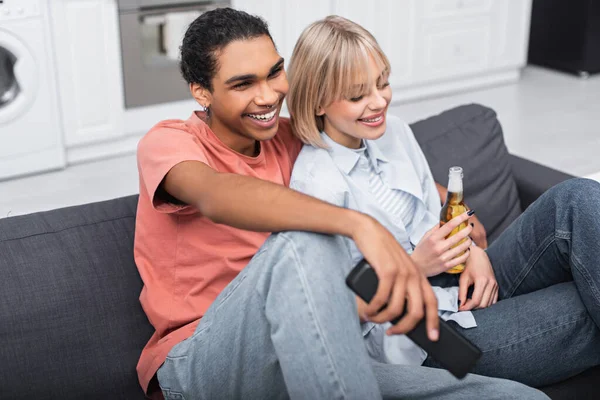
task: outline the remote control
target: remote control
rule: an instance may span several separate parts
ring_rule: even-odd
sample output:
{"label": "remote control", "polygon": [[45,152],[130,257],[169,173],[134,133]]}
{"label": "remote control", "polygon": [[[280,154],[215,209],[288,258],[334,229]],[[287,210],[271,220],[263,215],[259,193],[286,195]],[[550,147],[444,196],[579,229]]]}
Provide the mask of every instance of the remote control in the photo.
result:
{"label": "remote control", "polygon": [[[424,350],[443,367],[459,379],[463,378],[473,367],[482,354],[481,350],[463,336],[448,323],[440,318],[439,323],[439,338],[437,342],[430,341],[427,335],[426,323],[424,318],[407,335],[410,339]],[[346,277],[346,283],[354,293],[368,303],[374,296],[377,290],[379,280],[375,272],[363,258]],[[395,325],[402,317],[402,315],[390,322]]]}

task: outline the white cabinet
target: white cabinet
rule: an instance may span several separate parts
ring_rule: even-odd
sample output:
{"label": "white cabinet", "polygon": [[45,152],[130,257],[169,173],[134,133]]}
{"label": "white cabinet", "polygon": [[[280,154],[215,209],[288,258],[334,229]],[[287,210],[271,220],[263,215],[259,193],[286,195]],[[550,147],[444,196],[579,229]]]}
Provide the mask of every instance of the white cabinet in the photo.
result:
{"label": "white cabinet", "polygon": [[272,36],[279,52],[286,61],[289,61],[295,44],[302,31],[311,23],[333,13],[333,8],[330,1],[316,0],[289,1],[273,0],[232,0],[232,7],[245,11],[253,15],[258,15],[267,21]]}
{"label": "white cabinet", "polygon": [[272,35],[282,55],[288,60],[298,36],[308,24],[329,14],[337,14],[359,23],[373,34],[390,60],[392,71],[390,81],[396,101],[405,101],[516,80],[526,60],[531,0],[372,0],[368,2],[355,0],[305,1],[286,1],[234,0],[234,6],[265,18],[269,23]]}
{"label": "white cabinet", "polygon": [[[299,35],[309,24],[330,14],[337,14],[355,21],[373,33],[390,60],[392,71],[390,80],[394,93],[394,101],[407,101],[516,80],[526,59],[531,0],[344,0],[232,0],[232,7],[263,17],[268,23],[277,48],[288,63]],[[124,104],[121,53],[117,0],[51,0],[50,5],[53,37],[67,161],[71,163],[134,151],[138,138],[160,119],[187,116],[195,104],[192,100],[126,110]]]}
{"label": "white cabinet", "polygon": [[123,135],[122,122],[124,112],[119,31],[116,4],[116,0],[53,0],[51,6],[53,33],[60,91],[60,102],[64,124],[64,136],[67,149],[88,144],[113,140]]}
{"label": "white cabinet", "polygon": [[369,3],[356,1],[334,0],[334,10],[336,14],[342,16],[360,24],[372,33],[389,59],[392,69],[390,80],[391,87],[397,87],[411,83],[412,65],[411,63],[415,30],[413,25],[415,11],[414,0],[374,0]]}
{"label": "white cabinet", "polygon": [[339,0],[333,0],[335,13],[359,23],[372,32],[391,61],[392,71],[390,82],[394,92],[394,100],[406,101],[489,85],[517,80],[526,60],[531,0],[372,0],[366,7],[364,2]]}

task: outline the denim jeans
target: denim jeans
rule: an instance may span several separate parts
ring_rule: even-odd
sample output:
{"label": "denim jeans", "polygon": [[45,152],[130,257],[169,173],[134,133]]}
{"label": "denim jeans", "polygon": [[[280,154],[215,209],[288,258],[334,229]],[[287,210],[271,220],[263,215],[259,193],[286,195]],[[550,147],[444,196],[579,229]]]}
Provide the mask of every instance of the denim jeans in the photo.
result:
{"label": "denim jeans", "polygon": [[383,364],[371,360],[367,353],[360,327],[354,295],[345,285],[345,277],[352,267],[349,250],[342,237],[302,232],[283,232],[270,237],[244,270],[224,289],[201,320],[193,336],[174,346],[158,373],[159,382],[166,399],[263,399],[282,398],[305,399],[356,399],[401,398],[424,399],[548,399],[543,393],[514,381],[469,374],[464,380],[457,380],[445,370],[433,368]]}
{"label": "denim jeans", "polygon": [[[600,183],[584,179],[572,179],[556,186],[548,191],[529,207],[487,250],[499,287],[499,302],[491,307],[473,311],[479,327],[466,330],[454,325],[468,338],[483,350],[483,355],[473,372],[479,374],[515,380],[535,387],[563,380],[600,363]],[[444,284],[443,279],[458,279],[447,275],[432,279],[437,284]],[[433,359],[426,359],[425,365],[437,366]],[[446,285],[458,283],[446,281]]]}

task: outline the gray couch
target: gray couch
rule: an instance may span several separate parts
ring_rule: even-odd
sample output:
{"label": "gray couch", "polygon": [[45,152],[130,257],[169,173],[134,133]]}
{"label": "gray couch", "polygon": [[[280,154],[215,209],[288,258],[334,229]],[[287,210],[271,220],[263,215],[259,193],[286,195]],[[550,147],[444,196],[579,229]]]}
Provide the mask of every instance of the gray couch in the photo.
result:
{"label": "gray couch", "polygon": [[[0,399],[144,399],[138,384],[135,368],[141,350],[153,331],[138,301],[142,284],[135,265],[132,253],[137,195],[108,201],[0,220]],[[467,200],[487,227],[492,241],[526,207],[548,188],[570,176],[508,154],[494,111],[476,104],[457,108],[412,125],[419,142],[423,148],[437,180],[446,184],[448,166],[461,165],[465,170],[465,191]],[[596,368],[569,380],[544,389],[554,398],[574,399],[595,396],[593,382],[600,380],[600,369]]]}

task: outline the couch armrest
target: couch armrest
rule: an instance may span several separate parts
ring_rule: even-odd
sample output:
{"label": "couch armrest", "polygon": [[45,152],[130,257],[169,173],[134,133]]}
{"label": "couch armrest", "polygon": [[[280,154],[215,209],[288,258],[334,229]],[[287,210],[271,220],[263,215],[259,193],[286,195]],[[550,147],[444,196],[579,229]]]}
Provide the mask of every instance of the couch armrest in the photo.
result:
{"label": "couch armrest", "polygon": [[537,163],[511,154],[509,157],[513,175],[516,182],[522,209],[524,210],[548,189],[561,182],[576,176],[574,176]]}

